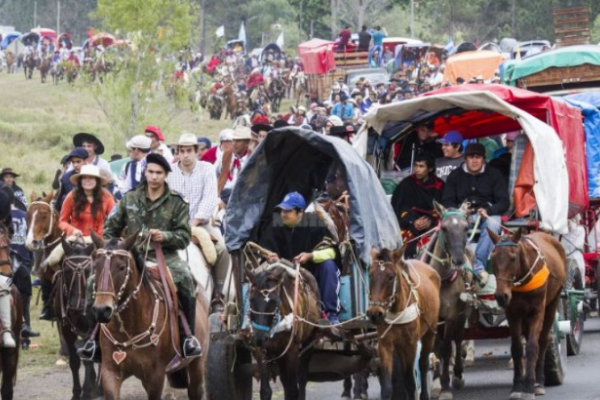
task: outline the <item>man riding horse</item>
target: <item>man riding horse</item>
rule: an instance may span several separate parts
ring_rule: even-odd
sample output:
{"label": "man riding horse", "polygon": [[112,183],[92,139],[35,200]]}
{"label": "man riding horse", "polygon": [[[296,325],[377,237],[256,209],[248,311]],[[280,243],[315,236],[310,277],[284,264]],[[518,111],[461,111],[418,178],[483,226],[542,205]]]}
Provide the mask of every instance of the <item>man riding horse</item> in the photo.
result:
{"label": "man riding horse", "polygon": [[[127,193],[121,202],[114,208],[106,222],[103,235],[106,240],[117,238],[140,232],[140,240],[136,244],[139,254],[148,254],[147,261],[156,262],[156,255],[153,249],[145,248],[148,244],[146,238],[150,237],[152,241],[160,243],[164,251],[165,260],[177,290],[177,295],[184,316],[189,326],[190,336],[186,337],[185,329],[181,329],[181,338],[185,337],[183,348],[183,357],[199,357],[202,352],[200,344],[194,336],[196,306],[195,283],[187,262],[179,258],[177,251],[186,249],[190,242],[191,236],[189,221],[189,205],[181,195],[169,188],[166,179],[171,167],[164,157],[158,154],[149,154],[146,158],[145,181],[135,190]],[[92,337],[77,353],[84,360],[99,360],[99,349],[97,337]]]}

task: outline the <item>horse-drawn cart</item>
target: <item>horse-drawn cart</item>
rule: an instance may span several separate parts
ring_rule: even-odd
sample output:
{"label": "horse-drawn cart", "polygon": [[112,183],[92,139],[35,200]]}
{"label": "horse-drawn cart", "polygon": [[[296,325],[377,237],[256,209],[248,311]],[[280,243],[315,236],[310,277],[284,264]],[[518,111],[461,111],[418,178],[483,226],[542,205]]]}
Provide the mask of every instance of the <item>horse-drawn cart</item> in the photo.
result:
{"label": "horse-drawn cart", "polygon": [[[467,139],[472,140],[497,136],[519,130],[524,134],[518,136],[512,155],[508,180],[511,205],[509,212],[501,218],[506,231],[521,228],[530,231],[542,230],[560,237],[569,233],[569,219],[585,213],[589,205],[585,164],[584,134],[579,110],[557,99],[518,89],[512,89],[498,85],[467,85],[431,92],[424,96],[396,104],[383,106],[366,115],[366,123],[354,144],[358,151],[370,160],[382,176],[400,178],[402,174],[393,172],[394,145],[415,134],[416,126],[433,123],[433,130],[441,136],[456,129]],[[582,338],[584,316],[582,302],[584,292],[575,282],[575,275],[580,274],[572,260],[567,259],[567,281],[557,315],[551,341],[546,354],[546,385],[562,384],[565,370],[566,353],[577,354]],[[495,305],[494,290],[486,295],[479,294],[464,300],[472,303],[473,308],[464,339],[507,338],[509,334],[502,309]]]}
{"label": "horse-drawn cart", "polygon": [[[336,230],[343,259],[340,298],[343,309],[339,315],[340,325],[335,334],[329,334],[331,327],[316,327],[324,335],[315,343],[307,379],[314,381],[340,380],[364,370],[372,360],[374,352],[372,342],[376,335],[365,314],[368,302],[368,271],[365,267],[369,262],[371,248],[397,248],[401,242],[397,221],[373,170],[345,141],[313,132],[292,128],[273,130],[256,150],[241,173],[230,200],[226,214],[226,244],[232,254],[234,279],[237,291],[237,301],[231,301],[219,319],[212,315],[211,341],[207,382],[209,398],[228,399],[251,399],[252,377],[262,366],[252,362],[250,337],[253,333],[247,322],[249,311],[249,282],[247,275],[257,266],[252,264],[252,243],[258,243],[273,223],[274,208],[288,192],[298,191],[311,202],[325,192],[326,181],[331,182],[331,177],[336,175],[347,194],[347,201],[333,206],[344,216],[341,228]],[[298,318],[293,324],[307,324]]]}

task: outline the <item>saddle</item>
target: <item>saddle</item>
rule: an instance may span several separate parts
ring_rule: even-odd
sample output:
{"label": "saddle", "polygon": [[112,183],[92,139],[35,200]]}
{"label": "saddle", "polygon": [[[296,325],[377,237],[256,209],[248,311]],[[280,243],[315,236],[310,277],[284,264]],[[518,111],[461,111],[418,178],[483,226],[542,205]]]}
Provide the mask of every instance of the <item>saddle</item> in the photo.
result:
{"label": "saddle", "polygon": [[216,240],[209,234],[207,230],[201,227],[191,227],[192,237],[192,242],[198,247],[205,258],[207,262],[210,266],[215,266],[217,259],[217,252],[215,244]]}

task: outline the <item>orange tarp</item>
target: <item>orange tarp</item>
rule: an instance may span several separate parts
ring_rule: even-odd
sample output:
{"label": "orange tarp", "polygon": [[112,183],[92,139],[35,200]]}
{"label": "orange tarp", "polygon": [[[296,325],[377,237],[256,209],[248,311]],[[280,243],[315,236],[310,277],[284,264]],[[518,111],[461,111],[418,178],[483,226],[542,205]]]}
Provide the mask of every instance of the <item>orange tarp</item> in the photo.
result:
{"label": "orange tarp", "polygon": [[498,70],[505,57],[498,53],[491,51],[473,51],[456,54],[452,56],[447,60],[444,75],[444,82],[449,82],[455,85],[457,78],[461,77],[468,83],[470,79],[480,75],[486,80],[490,80]]}

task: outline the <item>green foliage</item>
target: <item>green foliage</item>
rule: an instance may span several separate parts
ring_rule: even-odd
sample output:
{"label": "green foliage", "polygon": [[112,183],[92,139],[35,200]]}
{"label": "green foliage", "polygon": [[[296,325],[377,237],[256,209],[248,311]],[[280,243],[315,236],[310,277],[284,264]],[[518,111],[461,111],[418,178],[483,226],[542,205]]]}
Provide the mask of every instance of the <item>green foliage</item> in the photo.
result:
{"label": "green foliage", "polygon": [[595,20],[592,26],[591,35],[591,41],[594,45],[600,43],[600,14]]}

